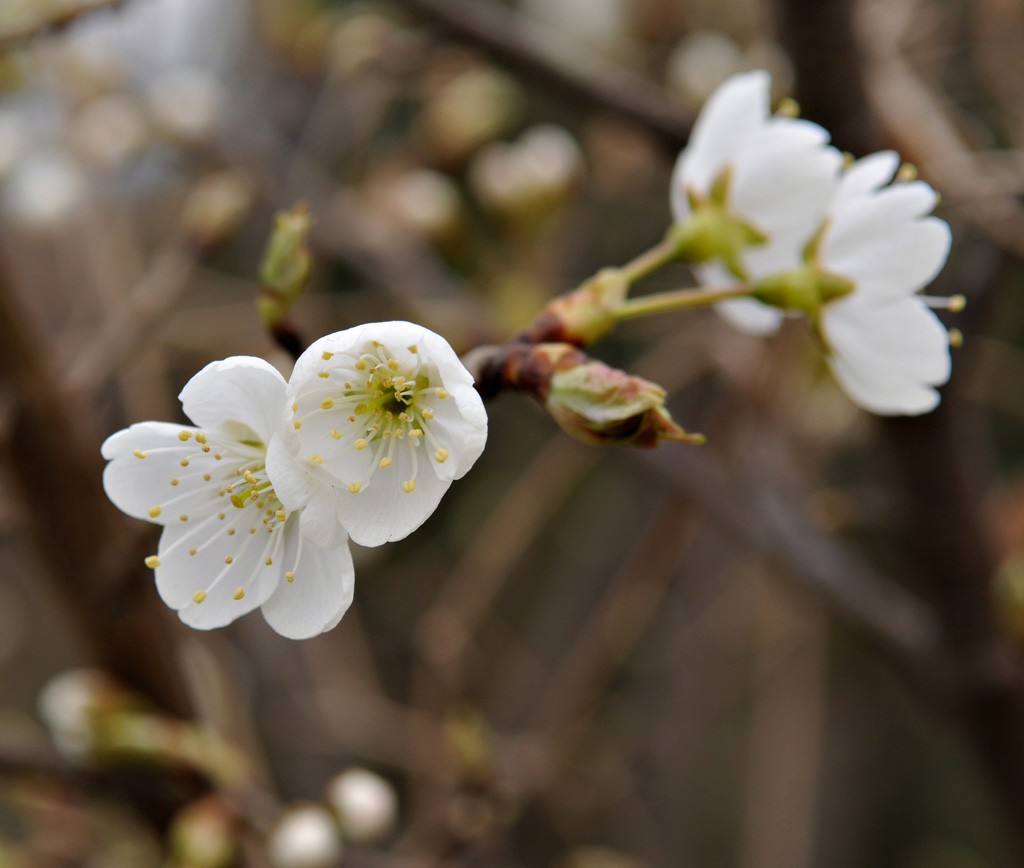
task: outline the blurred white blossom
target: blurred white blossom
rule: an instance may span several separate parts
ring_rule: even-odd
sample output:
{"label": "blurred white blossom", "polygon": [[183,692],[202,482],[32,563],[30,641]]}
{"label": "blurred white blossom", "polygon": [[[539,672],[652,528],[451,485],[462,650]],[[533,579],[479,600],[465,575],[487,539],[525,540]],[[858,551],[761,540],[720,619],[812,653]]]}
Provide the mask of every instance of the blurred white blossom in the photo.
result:
{"label": "blurred white blossom", "polygon": [[267,855],[274,868],[325,868],[338,862],[342,853],[342,843],[335,823],[329,811],[317,804],[292,808],[287,811],[270,834],[267,841]]}
{"label": "blurred white blossom", "polygon": [[390,783],[378,774],[362,768],[352,768],[338,775],[328,784],[327,799],[338,818],[343,837],[352,843],[367,844],[379,841],[392,832],[396,824],[398,815],[398,800],[394,789]]}

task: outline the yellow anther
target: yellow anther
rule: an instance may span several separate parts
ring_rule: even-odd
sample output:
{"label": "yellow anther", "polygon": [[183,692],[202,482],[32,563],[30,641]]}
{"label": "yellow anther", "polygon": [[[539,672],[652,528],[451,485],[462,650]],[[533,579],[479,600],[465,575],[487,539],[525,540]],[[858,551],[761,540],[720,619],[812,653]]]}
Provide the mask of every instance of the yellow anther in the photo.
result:
{"label": "yellow anther", "polygon": [[192,599],[194,603],[199,604],[203,602],[207,597],[207,593],[201,590],[197,590],[193,595]]}
{"label": "yellow anther", "polygon": [[321,355],[323,360],[328,360],[333,357],[334,353],[326,351],[323,351]]}
{"label": "yellow anther", "polygon": [[387,367],[392,371],[398,371],[400,368],[398,361],[392,358],[387,360]]}
{"label": "yellow anther", "polygon": [[193,556],[197,553],[197,549],[195,547],[191,547],[189,550],[189,556]]}
{"label": "yellow anther", "polygon": [[179,440],[183,442],[187,441],[192,437],[192,432],[185,430],[181,430],[178,435]]}
{"label": "yellow anther", "polygon": [[243,475],[244,479],[251,484],[256,484],[257,480],[251,470],[246,470]]}
{"label": "yellow anther", "polygon": [[230,494],[234,492],[234,490],[233,486],[229,484],[225,487],[225,491]]}
{"label": "yellow anther", "polygon": [[235,591],[233,595],[233,599],[237,600],[241,600],[245,596],[245,592],[242,587],[238,587]]}
{"label": "yellow anther", "polygon": [[198,430],[195,434],[195,438],[198,443],[203,444],[207,444],[207,437],[204,432]]}
{"label": "yellow anther", "polygon": [[348,421],[353,423],[356,421],[356,417],[354,415],[350,415],[349,417],[348,415]]}
{"label": "yellow anther", "polygon": [[340,439],[341,435],[339,431],[333,429],[329,432],[329,436],[333,439],[337,440]]}
{"label": "yellow anther", "polygon": [[349,483],[348,489],[351,494],[356,494],[360,492],[362,486],[360,481],[354,481]]}
{"label": "yellow anther", "polygon": [[423,435],[423,431],[420,429],[411,429],[408,433],[409,438],[417,438]]}
{"label": "yellow anther", "polygon": [[328,378],[329,376],[329,372],[327,371],[319,371],[318,373],[318,377],[323,378]]}
{"label": "yellow anther", "polygon": [[202,452],[205,453],[209,453],[211,448],[209,445],[203,445],[202,448]]}
{"label": "yellow anther", "polygon": [[281,509],[275,512],[275,516],[278,521],[284,522],[286,519],[286,514],[285,510]]}
{"label": "yellow anther", "polygon": [[234,535],[236,531],[236,529],[232,527],[228,528],[227,533],[229,536]]}
{"label": "yellow anther", "polygon": [[224,560],[225,564],[229,565],[233,563],[233,557],[229,555],[227,556],[226,556]]}
{"label": "yellow anther", "polygon": [[447,398],[449,394],[448,391],[442,388],[435,388],[434,392],[437,398],[442,399]]}
{"label": "yellow anther", "polygon": [[842,166],[844,170],[849,168],[855,161],[856,159],[852,153],[845,151],[842,154]]}
{"label": "yellow anther", "polygon": [[317,464],[322,464],[323,460],[322,457],[315,453],[314,453],[309,456],[309,460]]}
{"label": "yellow anther", "polygon": [[292,412],[296,412],[298,407],[297,402],[293,402],[291,405],[291,410]]}
{"label": "yellow anther", "polygon": [[359,371],[363,371],[367,369],[367,364],[364,360],[360,359],[354,365],[355,369]]}
{"label": "yellow anther", "polygon": [[285,576],[286,580],[290,583],[294,582],[295,577],[292,571],[286,571]]}
{"label": "yellow anther", "polygon": [[253,526],[249,528],[249,534],[254,536],[255,532],[256,534],[257,528]]}
{"label": "yellow anther", "polygon": [[369,408],[366,403],[358,403],[353,409],[353,413],[358,416],[368,412]]}
{"label": "yellow anther", "polygon": [[416,354],[418,353],[418,348],[416,344],[412,344],[407,347],[407,348],[411,353]]}
{"label": "yellow anther", "polygon": [[219,453],[215,452],[214,455],[215,460],[219,460],[218,461],[222,459],[222,455]]}
{"label": "yellow anther", "polygon": [[161,513],[161,508],[158,504],[148,509],[148,515],[152,518],[158,517]]}
{"label": "yellow anther", "polygon": [[966,299],[964,295],[960,294],[956,294],[948,298],[948,310],[953,313],[957,313],[963,311],[966,306]]}
{"label": "yellow anther", "polygon": [[179,482],[178,478],[172,478],[168,483],[172,486],[176,486],[180,483]]}
{"label": "yellow anther", "polygon": [[908,162],[902,164],[899,168],[895,176],[897,182],[908,182],[916,180],[918,177],[918,172],[917,167],[913,164]]}
{"label": "yellow anther", "polygon": [[265,565],[270,566],[272,565],[273,561],[272,562],[272,557],[267,557],[265,560]]}
{"label": "yellow anther", "polygon": [[188,467],[190,462],[188,458],[182,458],[179,463],[180,463],[180,466],[184,467]]}
{"label": "yellow anther", "polygon": [[435,460],[439,463],[444,463],[450,455],[447,450],[443,448],[440,448],[435,451],[434,456]]}
{"label": "yellow anther", "polygon": [[137,448],[133,450],[132,454],[136,457],[140,459],[144,459],[146,457],[146,453],[141,450]]}
{"label": "yellow anther", "polygon": [[367,448],[368,443],[364,438],[360,438],[355,441],[354,446],[356,450],[361,450]]}
{"label": "yellow anther", "polygon": [[219,512],[218,515],[218,519],[223,520],[225,517],[225,513],[221,512]]}
{"label": "yellow anther", "polygon": [[963,345],[964,339],[963,333],[958,328],[951,328],[948,333],[949,345],[954,349],[959,348]]}
{"label": "yellow anther", "polygon": [[293,424],[294,429],[298,430],[302,427],[302,423],[301,422],[297,420],[293,420],[292,424]]}
{"label": "yellow anther", "polygon": [[414,491],[416,487],[415,479],[410,479],[403,482],[402,485],[403,490],[407,493],[410,493]]}
{"label": "yellow anther", "polygon": [[212,476],[208,473],[204,473],[203,476],[204,481],[210,481],[211,477]]}
{"label": "yellow anther", "polygon": [[406,422],[410,421],[410,418],[407,413],[403,412],[401,412],[398,417],[402,422]]}
{"label": "yellow anther", "polygon": [[386,468],[390,466],[393,462],[391,458],[387,457],[383,457],[379,463],[379,468]]}
{"label": "yellow anther", "polygon": [[188,515],[184,513],[179,515],[179,520],[185,523],[188,519]]}
{"label": "yellow anther", "polygon": [[425,419],[430,420],[434,418],[434,412],[429,408],[423,408],[421,415]]}
{"label": "yellow anther", "polygon": [[800,117],[800,105],[793,99],[785,96],[779,103],[777,113],[783,117],[796,118]]}
{"label": "yellow anther", "polygon": [[153,569],[160,566],[160,560],[156,555],[146,557],[144,562],[147,567]]}
{"label": "yellow anther", "polygon": [[331,409],[333,407],[334,403],[333,399],[330,398],[326,398],[321,401],[321,408],[325,410]]}

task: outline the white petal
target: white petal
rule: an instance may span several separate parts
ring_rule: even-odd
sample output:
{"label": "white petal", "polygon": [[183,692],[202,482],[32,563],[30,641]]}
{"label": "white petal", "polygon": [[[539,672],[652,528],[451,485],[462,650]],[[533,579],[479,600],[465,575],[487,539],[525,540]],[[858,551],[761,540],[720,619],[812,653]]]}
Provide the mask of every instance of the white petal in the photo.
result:
{"label": "white petal", "polygon": [[695,124],[688,144],[677,160],[671,183],[671,200],[675,220],[682,220],[689,212],[686,197],[687,189],[694,189],[705,194],[714,179],[746,142],[768,118],[770,109],[770,76],[763,70],[732,76],[713,93],[704,106]]}
{"label": "white petal", "polygon": [[715,310],[734,327],[748,334],[759,336],[771,335],[778,331],[784,318],[784,313],[780,309],[766,305],[754,299],[737,298],[724,301],[715,305]]}
{"label": "white petal", "polygon": [[451,484],[451,480],[440,480],[430,466],[424,466],[425,458],[418,456],[418,471],[415,477],[415,489],[408,493],[403,490],[402,483],[411,477],[411,464],[404,448],[396,452],[394,465],[383,470],[377,470],[370,484],[357,494],[344,496],[339,503],[338,515],[353,541],[361,545],[371,547],[404,538],[419,527],[433,512]]}
{"label": "white petal", "polygon": [[344,544],[332,549],[325,549],[315,545],[289,529],[289,542],[296,550],[296,556],[288,559],[293,565],[293,582],[281,581],[273,595],[261,606],[264,618],[275,631],[288,638],[301,639],[312,637],[336,625],[352,602],[354,587],[354,569],[348,546]]}
{"label": "white petal", "polygon": [[832,219],[822,245],[821,255],[828,264],[851,254],[856,255],[863,247],[886,237],[924,216],[934,207],[936,197],[932,188],[922,182],[900,184],[872,194],[853,197],[836,202],[832,210]]}
{"label": "white petal", "polygon": [[843,173],[836,200],[842,200],[855,196],[876,191],[893,179],[901,158],[895,151],[887,150],[870,155],[854,162]]}
{"label": "white petal", "polygon": [[[105,491],[115,505],[130,516],[163,524],[177,524],[180,515],[198,513],[217,500],[217,492],[236,479],[235,469],[250,459],[248,453],[236,451],[233,444],[222,444],[213,436],[208,442],[211,451],[204,453],[192,435],[184,442],[178,438],[181,432],[195,433],[192,427],[159,422],[144,422],[112,435],[102,446],[103,455],[110,460],[103,477]],[[146,457],[137,458],[134,449],[140,450]],[[159,507],[157,515],[151,511]]]}
{"label": "white petal", "polygon": [[[270,596],[287,567],[280,558],[284,544],[281,526],[269,534],[262,523],[263,511],[250,501],[241,509],[232,506],[221,512],[225,517],[221,520],[216,512],[199,522],[167,527],[162,535],[158,553],[159,565],[156,569],[157,590],[169,606],[178,610],[183,622],[198,629],[210,629],[223,626],[259,606]],[[193,598],[197,591],[203,591],[207,597],[197,604]],[[240,599],[233,598],[239,588],[245,592]]]}
{"label": "white petal", "polygon": [[239,440],[237,425],[243,425],[255,432],[263,444],[268,443],[285,418],[285,380],[274,367],[262,359],[244,356],[237,356],[210,363],[193,377],[185,386],[179,396],[187,416],[200,427],[212,431],[220,431]]}
{"label": "white petal", "polygon": [[809,138],[806,134],[795,135],[793,130],[780,128],[769,135],[758,136],[756,141],[738,157],[729,202],[732,211],[770,236],[786,232],[795,233],[805,244],[822,221],[837,189],[842,157],[834,148],[818,144],[802,145],[797,141]]}
{"label": "white petal", "polygon": [[854,294],[827,305],[822,312],[822,331],[833,352],[830,361],[839,381],[857,403],[873,412],[887,414],[916,414],[933,409],[939,396],[931,387],[947,382],[950,372],[950,357],[947,332],[932,311],[917,298],[912,297],[884,303],[874,303]]}
{"label": "white petal", "polygon": [[349,492],[326,482],[309,501],[300,516],[300,527],[303,535],[315,545],[324,548],[335,548],[347,540],[348,535],[339,518],[339,505],[343,498],[351,496]]}
{"label": "white petal", "polygon": [[947,224],[937,218],[931,217],[904,223],[887,231],[871,232],[864,230],[858,246],[846,245],[840,254],[827,236],[823,245],[820,259],[826,269],[855,281],[857,294],[877,299],[894,299],[912,294],[932,281],[945,264],[951,245],[951,234]]}

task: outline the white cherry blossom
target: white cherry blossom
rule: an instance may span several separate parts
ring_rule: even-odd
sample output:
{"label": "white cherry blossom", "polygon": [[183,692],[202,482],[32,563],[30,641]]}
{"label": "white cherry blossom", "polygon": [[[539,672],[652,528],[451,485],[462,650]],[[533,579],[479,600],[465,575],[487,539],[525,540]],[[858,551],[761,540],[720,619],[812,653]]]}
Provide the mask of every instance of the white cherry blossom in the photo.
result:
{"label": "white cherry blossom", "polygon": [[[690,237],[689,258],[702,285],[723,286],[751,282],[762,276],[792,266],[804,245],[817,229],[837,188],[843,158],[828,143],[829,133],[814,123],[770,113],[770,75],[762,70],[732,76],[712,94],[697,119],[688,145],[680,154],[672,177],[671,202],[674,218]],[[741,298],[721,302],[715,308],[737,327],[757,335],[776,332],[785,313],[753,299]]]}
{"label": "white cherry blossom", "polygon": [[188,382],[180,394],[184,412],[198,427],[146,421],[114,434],[103,444],[102,454],[108,460],[103,483],[109,498],[127,514],[164,526],[157,553],[146,560],[154,568],[159,595],[190,626],[201,629],[220,628],[259,606],[272,629],[289,638],[307,638],[335,626],[348,607],[353,595],[354,571],[343,530],[334,534],[328,546],[316,544],[300,533],[301,513],[282,504],[266,471],[266,453],[282,422],[286,385],[282,376],[263,359],[236,356],[208,365]]}
{"label": "white cherry blossom", "polygon": [[951,367],[948,332],[918,292],[933,280],[945,263],[952,241],[948,224],[930,214],[938,199],[930,186],[920,181],[888,185],[900,163],[897,153],[886,151],[861,159],[846,171],[816,250],[815,265],[819,270],[851,282],[851,291],[821,305],[819,331],[827,347],[829,364],[841,386],[857,404],[873,413],[914,415],[930,411],[940,402],[936,387],[948,381]]}
{"label": "white cherry blossom", "polygon": [[303,531],[315,542],[328,546],[345,531],[359,544],[373,546],[405,537],[427,519],[451,484],[467,472],[485,447],[488,418],[470,375],[446,340],[424,327],[405,322],[386,322],[363,325],[317,339],[298,359],[288,385],[288,419],[283,436],[272,443],[267,462],[278,496],[289,509],[304,508]]}

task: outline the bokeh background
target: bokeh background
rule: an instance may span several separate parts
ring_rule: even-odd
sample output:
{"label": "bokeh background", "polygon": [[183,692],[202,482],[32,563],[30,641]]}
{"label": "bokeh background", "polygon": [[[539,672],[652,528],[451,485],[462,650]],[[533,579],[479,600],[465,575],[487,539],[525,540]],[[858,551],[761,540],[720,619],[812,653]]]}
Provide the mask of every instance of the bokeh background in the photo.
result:
{"label": "bokeh background", "polygon": [[[396,0],[378,3],[280,0],[0,0],[0,866],[280,866],[414,866],[984,868],[1024,864],[1024,560],[1024,291],[1024,4],[1019,0],[519,0]],[[256,614],[213,634],[188,631],[160,602],[141,558],[153,549],[156,529],[120,516],[100,489],[102,438],[136,420],[181,420],[177,391],[206,362],[232,354],[263,355],[287,372],[290,360],[256,316],[259,263],[275,212],[304,201],[313,215],[313,278],[290,323],[304,340],[366,321],[410,318],[444,334],[459,352],[505,340],[550,298],[648,249],[669,226],[668,174],[702,100],[732,72],[769,68],[778,98],[793,96],[853,154],[895,145],[941,193],[955,248],[932,292],[967,296],[967,311],[944,319],[964,336],[940,410],[919,419],[878,420],[856,409],[836,388],[801,322],[767,342],[734,333],[709,310],[631,322],[593,348],[595,356],[661,383],[677,421],[710,437],[704,448],[671,443],[648,453],[572,442],[527,396],[505,393],[491,402],[489,448],[422,529],[399,544],[356,550],[356,601],[335,631],[302,644],[277,637]],[[397,816],[366,837],[337,817],[343,852],[291,841],[268,848],[281,817],[301,803],[324,803],[331,780],[351,766],[375,770],[397,794]],[[688,285],[686,270],[672,267],[645,281],[640,292]]]}

